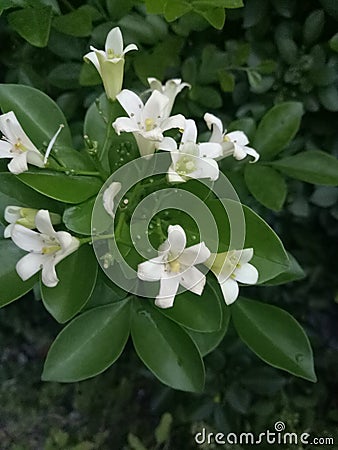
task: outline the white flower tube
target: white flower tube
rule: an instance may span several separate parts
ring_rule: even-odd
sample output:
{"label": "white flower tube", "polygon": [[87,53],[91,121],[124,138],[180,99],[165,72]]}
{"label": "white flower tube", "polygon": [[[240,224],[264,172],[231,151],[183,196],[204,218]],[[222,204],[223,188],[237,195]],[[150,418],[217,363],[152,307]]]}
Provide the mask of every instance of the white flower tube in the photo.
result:
{"label": "white flower tube", "polygon": [[185,121],[184,116],[179,114],[171,117],[166,117],[166,110],[169,100],[166,96],[155,90],[144,105],[142,101],[138,95],[131,91],[126,89],[117,95],[117,99],[127,113],[129,117],[118,117],[113,124],[115,130],[118,135],[122,132],[132,132],[137,142],[141,156],[148,156],[152,154],[159,148],[159,143],[164,139],[163,132],[173,128],[183,129]]}
{"label": "white flower tube", "polygon": [[55,287],[59,281],[56,273],[55,266],[66,257],[78,249],[80,241],[69,233],[64,231],[55,231],[52,225],[48,210],[39,210],[35,218],[36,227],[39,232],[33,231],[19,224],[14,225],[11,235],[13,242],[20,248],[30,253],[20,259],[16,265],[16,271],[23,281],[25,281],[34,275],[42,268],[42,282],[48,287]]}
{"label": "white flower tube", "polygon": [[163,86],[158,79],[150,77],[147,80],[149,84],[152,91],[156,90],[165,95],[169,100],[165,110],[165,117],[169,117],[171,112],[177,95],[186,87],[192,88],[190,84],[182,81],[181,79],[169,79]]}
{"label": "white flower tube", "polygon": [[115,27],[108,33],[105,44],[105,50],[99,50],[92,46],[90,48],[92,51],[83,56],[85,61],[90,61],[96,68],[102,79],[106,94],[109,99],[114,100],[122,88],[124,71],[125,54],[132,50],[139,50],[135,44],[131,44],[124,48],[122,33],[119,27]]}
{"label": "white flower tube", "polygon": [[223,129],[223,125],[220,119],[209,113],[204,114],[204,119],[208,127],[212,132],[209,142],[213,142],[218,143],[222,145],[222,158],[233,155],[234,159],[240,160],[244,159],[248,154],[254,158],[252,162],[257,162],[260,156],[258,152],[252,148],[246,145],[250,142],[249,141],[245,133],[241,131],[236,131],[228,133]]}
{"label": "white flower tube", "polygon": [[28,170],[27,163],[40,167],[44,167],[44,160],[42,155],[28,137],[21,126],[13,111],[11,111],[0,116],[0,130],[3,136],[0,142],[0,158],[10,158],[11,161],[8,166],[9,171],[15,174],[19,174]]}
{"label": "white flower tube", "polygon": [[252,258],[254,253],[252,248],[249,248],[241,250],[234,250],[227,252],[216,254],[212,254],[205,264],[215,275],[221,287],[224,299],[227,305],[232,304],[238,298],[239,292],[238,282],[241,283],[252,285],[257,283],[259,275],[258,270],[251,264],[249,262]]}
{"label": "white flower tube", "polygon": [[160,291],[156,298],[155,303],[158,307],[165,308],[173,307],[175,297],[179,286],[180,285],[196,294],[201,295],[206,281],[205,275],[194,266],[203,263],[210,257],[210,252],[203,242],[190,247],[186,248],[186,236],[182,227],[178,225],[172,226],[168,226],[168,239],[158,248],[158,256],[148,261],[142,263],[138,265],[138,276],[141,280],[148,281],[160,281]]}

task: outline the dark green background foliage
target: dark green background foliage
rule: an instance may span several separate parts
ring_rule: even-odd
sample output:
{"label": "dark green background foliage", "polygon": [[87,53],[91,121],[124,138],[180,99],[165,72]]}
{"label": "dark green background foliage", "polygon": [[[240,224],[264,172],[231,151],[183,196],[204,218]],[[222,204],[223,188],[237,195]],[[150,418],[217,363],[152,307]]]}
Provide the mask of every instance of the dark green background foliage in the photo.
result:
{"label": "dark green background foliage", "polygon": [[[95,379],[70,385],[39,382],[43,361],[50,344],[60,328],[31,295],[1,310],[0,423],[0,442],[3,449],[89,450],[94,449],[194,449],[193,435],[203,427],[224,432],[263,431],[279,419],[287,423],[287,431],[306,431],[319,436],[334,436],[338,423],[338,396],[337,273],[338,207],[337,168],[332,157],[338,157],[337,111],[338,107],[338,3],[332,0],[298,2],[293,0],[245,0],[244,8],[235,0],[186,1],[88,0],[84,5],[81,1],[31,0],[1,0],[0,5],[0,82],[26,84],[40,89],[55,99],[65,113],[78,146],[82,144],[82,127],[85,110],[102,91],[100,80],[94,69],[81,61],[90,44],[102,48],[108,29],[119,25],[127,43],[136,42],[140,50],[127,60],[124,85],[139,91],[145,89],[147,75],[164,79],[180,77],[194,86],[179,97],[176,110],[200,121],[206,110],[220,116],[226,124],[235,119],[228,129],[242,129],[250,136],[255,136],[254,144],[263,156],[255,166],[226,160],[223,167],[236,166],[231,179],[244,203],[255,209],[273,226],[304,269],[306,277],[289,285],[247,289],[250,296],[286,309],[303,325],[313,343],[318,383],[312,384],[264,365],[238,341],[232,327],[221,345],[206,358],[207,384],[204,394],[185,394],[165,388],[144,368],[129,344],[120,361]],[[269,109],[280,102],[292,102],[273,109],[281,116],[280,126],[287,127],[290,140],[285,150],[275,131],[270,129],[268,116],[256,127]],[[292,139],[302,115],[300,132]],[[275,138],[266,142],[266,130]],[[319,174],[325,171],[325,181]]]}

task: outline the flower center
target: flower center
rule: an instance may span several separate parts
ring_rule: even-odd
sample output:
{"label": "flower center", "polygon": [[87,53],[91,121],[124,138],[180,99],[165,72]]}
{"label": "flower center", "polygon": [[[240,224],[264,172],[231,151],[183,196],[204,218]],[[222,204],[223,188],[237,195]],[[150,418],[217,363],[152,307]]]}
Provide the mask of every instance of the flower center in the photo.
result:
{"label": "flower center", "polygon": [[191,173],[196,170],[196,165],[194,160],[195,159],[188,155],[185,155],[178,160],[176,164],[176,170],[178,174],[182,175],[186,175]]}
{"label": "flower center", "polygon": [[42,248],[42,254],[45,255],[50,255],[55,253],[60,250],[61,250],[61,246],[57,244],[56,245],[52,245],[48,246]]}
{"label": "flower center", "polygon": [[178,259],[178,258],[175,259],[169,262],[170,271],[175,273],[179,273],[181,265]]}
{"label": "flower center", "polygon": [[146,132],[148,132],[155,128],[155,123],[154,119],[150,118],[146,118],[148,119],[145,119],[145,128]]}
{"label": "flower center", "polygon": [[114,50],[109,48],[107,51],[107,53],[108,59],[119,58],[121,58],[121,55],[115,53]]}
{"label": "flower center", "polygon": [[17,140],[13,147],[15,153],[19,154],[27,151],[26,147],[22,143],[20,138],[17,138]]}

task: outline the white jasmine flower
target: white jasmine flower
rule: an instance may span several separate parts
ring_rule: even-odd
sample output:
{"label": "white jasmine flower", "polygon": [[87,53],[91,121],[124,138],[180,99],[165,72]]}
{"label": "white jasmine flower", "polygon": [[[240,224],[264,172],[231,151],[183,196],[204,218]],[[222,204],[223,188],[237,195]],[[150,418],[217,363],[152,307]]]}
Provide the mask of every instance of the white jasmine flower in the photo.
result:
{"label": "white jasmine flower", "polygon": [[210,252],[203,242],[186,248],[186,236],[182,227],[178,225],[168,227],[168,239],[158,248],[158,256],[150,260],[138,265],[138,276],[141,280],[148,281],[160,281],[160,291],[156,298],[155,303],[158,307],[165,308],[172,307],[179,285],[201,296],[206,280],[205,275],[194,266],[205,262],[210,256]]}
{"label": "white jasmine flower", "polygon": [[11,111],[0,116],[0,130],[3,136],[0,142],[0,158],[10,158],[12,159],[8,166],[9,171],[15,174],[19,174],[28,170],[27,163],[40,167],[44,167],[44,161],[42,155],[28,137],[21,126],[14,113]]}
{"label": "white jasmine flower", "polygon": [[149,84],[152,91],[156,90],[160,92],[166,96],[169,100],[165,112],[165,117],[169,117],[173,107],[173,105],[177,95],[186,87],[192,88],[190,84],[182,81],[181,79],[173,79],[169,80],[163,85],[158,79],[150,77],[147,80]]}
{"label": "white jasmine flower", "polygon": [[207,178],[211,180],[216,180],[219,175],[219,170],[217,162],[213,159],[222,155],[222,148],[220,144],[210,142],[197,144],[197,129],[194,120],[189,119],[185,121],[184,130],[179,147],[174,139],[167,137],[159,144],[159,149],[170,151],[172,162],[168,172],[168,180],[171,182],[183,182],[192,178],[196,179]]}
{"label": "white jasmine flower", "polygon": [[184,116],[179,114],[171,117],[166,117],[166,110],[169,100],[166,96],[155,90],[144,105],[142,101],[138,95],[131,91],[126,89],[117,95],[117,99],[129,116],[117,118],[113,124],[114,129],[118,135],[122,132],[132,132],[137,142],[141,156],[147,156],[153,154],[158,147],[159,143],[163,140],[163,132],[173,128],[183,128],[185,120]]}
{"label": "white jasmine flower", "polygon": [[139,50],[135,44],[129,44],[127,47],[123,48],[123,39],[121,31],[119,27],[115,27],[108,33],[105,44],[105,50],[98,50],[92,46],[90,46],[91,51],[84,56],[85,61],[89,61],[93,63],[100,75],[104,86],[107,97],[112,100],[115,100],[117,94],[121,91],[122,87],[124,70],[124,55],[131,50]]}
{"label": "white jasmine flower", "polygon": [[[17,206],[6,206],[4,213],[4,218],[9,224],[4,231],[4,237],[7,238],[11,237],[12,230],[15,224],[18,224],[30,229],[34,229],[36,227],[35,222],[36,215],[38,211],[37,209],[23,207]],[[54,213],[49,213],[51,220],[52,224],[57,224],[61,223],[61,215]]]}
{"label": "white jasmine flower", "polygon": [[16,270],[19,276],[25,281],[42,269],[42,282],[48,287],[55,287],[59,281],[54,267],[62,260],[79,248],[80,241],[69,233],[64,231],[55,231],[52,225],[48,210],[39,210],[35,218],[35,222],[38,232],[29,229],[21,225],[14,225],[11,235],[13,242],[19,247],[29,253],[20,259],[16,265]]}
{"label": "white jasmine flower", "polygon": [[225,301],[227,305],[231,304],[238,298],[239,292],[238,282],[251,285],[257,283],[259,274],[257,269],[253,265],[249,263],[253,256],[253,251],[252,247],[247,249],[239,250],[234,250],[227,252],[216,254],[211,254],[210,258],[206,261],[205,265],[210,268],[217,278],[220,284]]}
{"label": "white jasmine flower", "polygon": [[244,132],[240,131],[236,131],[228,133],[223,129],[223,125],[220,119],[209,113],[204,114],[204,119],[208,127],[212,132],[209,142],[216,142],[221,144],[223,152],[222,157],[233,155],[235,159],[240,160],[244,159],[248,155],[252,156],[254,160],[249,162],[257,162],[260,156],[257,151],[252,148],[246,145],[250,142]]}
{"label": "white jasmine flower", "polygon": [[120,182],[112,182],[108,188],[104,191],[103,196],[103,204],[104,208],[109,215],[113,218],[115,217],[114,206],[114,201],[115,197],[121,189],[121,185],[122,186]]}

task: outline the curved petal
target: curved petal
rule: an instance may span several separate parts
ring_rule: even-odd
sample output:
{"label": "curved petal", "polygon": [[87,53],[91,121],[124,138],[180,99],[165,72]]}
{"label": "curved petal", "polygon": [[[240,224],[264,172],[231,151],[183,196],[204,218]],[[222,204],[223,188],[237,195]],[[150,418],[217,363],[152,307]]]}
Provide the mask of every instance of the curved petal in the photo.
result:
{"label": "curved petal", "polygon": [[176,172],[173,165],[171,165],[168,170],[168,181],[171,183],[177,183],[186,182],[187,180],[185,179]]}
{"label": "curved petal", "polygon": [[174,128],[183,129],[184,129],[186,121],[185,117],[181,114],[177,114],[166,119],[161,123],[161,129],[164,131],[169,130]]}
{"label": "curved petal", "polygon": [[138,126],[134,120],[127,117],[119,117],[114,121],[112,125],[115,131],[118,135],[122,132],[139,132],[140,130]]}
{"label": "curved petal", "polygon": [[23,257],[17,262],[16,266],[16,270],[21,279],[25,281],[37,273],[43,266],[45,260],[45,256],[40,254],[33,253],[29,253]]}
{"label": "curved petal", "polygon": [[27,152],[26,152],[19,154],[15,154],[11,161],[7,166],[10,172],[17,175],[18,174],[22,173],[28,170],[27,161]]}
{"label": "curved petal", "polygon": [[119,93],[116,97],[119,102],[128,115],[134,119],[136,123],[140,120],[141,116],[141,112],[144,107],[143,103],[140,97],[136,94],[130,90],[124,89]]}
{"label": "curved petal", "polygon": [[12,231],[15,225],[16,224],[13,223],[9,224],[9,225],[5,227],[4,232],[4,238],[10,238],[12,233]]}
{"label": "curved petal", "polygon": [[159,256],[148,261],[146,261],[138,265],[138,269],[137,274],[138,278],[144,281],[155,281],[159,280],[163,277],[164,271],[164,266],[163,257]]}
{"label": "curved petal", "polygon": [[180,282],[181,285],[190,291],[198,295],[201,295],[203,291],[206,282],[206,278],[204,274],[199,270],[195,267],[191,267],[187,269],[181,274],[182,276]]}
{"label": "curved petal", "polygon": [[223,125],[221,120],[212,114],[208,113],[205,113],[204,118],[208,128],[213,131],[212,132],[209,142],[212,142],[221,143],[223,139]]}
{"label": "curved petal", "polygon": [[211,254],[209,250],[206,246],[204,242],[201,242],[201,243],[191,246],[185,249],[179,258],[180,262],[186,266],[192,266],[203,263],[209,258]]}
{"label": "curved petal", "polygon": [[177,258],[181,255],[184,250],[186,246],[186,235],[183,228],[179,225],[169,225],[168,230],[168,236],[167,240],[168,252],[170,252],[171,260],[173,260]]}
{"label": "curved petal", "polygon": [[112,182],[108,188],[104,191],[103,196],[103,204],[104,208],[109,215],[113,218],[115,217],[114,208],[114,200],[116,196],[121,189],[122,186],[120,182]]}
{"label": "curved petal", "polygon": [[180,280],[180,275],[175,275],[177,276],[173,276],[166,278],[162,278],[160,282],[160,290],[158,295],[155,300],[156,307],[164,308],[168,308],[173,306],[175,297],[179,286]]}
{"label": "curved petal", "polygon": [[174,152],[172,151],[177,151],[177,144],[175,140],[173,138],[169,137],[164,137],[164,138],[160,143],[159,142],[158,149],[168,151]]}
{"label": "curved petal", "polygon": [[48,210],[39,210],[36,215],[35,220],[36,228],[42,233],[48,236],[52,237],[56,236],[56,232],[53,227],[51,221],[50,216]]}
{"label": "curved petal", "polygon": [[24,131],[17,118],[16,118],[15,112],[11,111],[0,116],[0,130],[2,133],[12,145],[16,144],[19,140],[21,143],[25,148],[26,150],[30,150],[37,151],[35,146]]}
{"label": "curved petal", "polygon": [[[27,161],[28,163],[40,168],[44,167],[45,163],[44,158],[38,151],[28,151],[27,154]],[[46,150],[47,159],[48,157],[47,151]]]}
{"label": "curved petal", "polygon": [[14,155],[11,151],[13,147],[14,146],[10,143],[2,139],[1,141],[0,139],[0,158],[13,158]]}
{"label": "curved petal", "polygon": [[139,133],[147,140],[156,141],[161,141],[163,140],[163,136],[162,131],[160,127],[156,127],[149,131],[143,131]]}
{"label": "curved petal", "polygon": [[249,143],[249,142],[248,138],[244,132],[240,131],[235,131],[233,132],[227,133],[226,136],[230,141],[239,145],[244,146]]}
{"label": "curved petal", "polygon": [[56,273],[55,266],[55,262],[53,256],[54,255],[49,255],[49,256],[45,258],[42,269],[42,282],[45,286],[50,287],[54,287],[58,284],[59,280]]}
{"label": "curved petal", "polygon": [[239,290],[238,283],[234,280],[232,278],[228,278],[227,280],[220,284],[224,299],[227,305],[233,304],[236,299],[237,299],[239,294]]}
{"label": "curved petal", "polygon": [[239,262],[240,264],[244,264],[248,262],[252,259],[254,252],[253,248],[248,248],[246,249],[241,250],[243,251],[238,250],[236,255],[236,257],[238,253]]}
{"label": "curved petal", "polygon": [[256,284],[258,280],[259,274],[257,269],[253,265],[249,263],[245,263],[238,268],[234,271],[235,279],[240,282],[246,284]]}
{"label": "curved petal", "polygon": [[15,224],[12,230],[11,237],[14,243],[20,248],[26,251],[32,252],[41,253],[44,246],[44,242],[43,238],[40,233],[36,232],[25,227],[21,225]]}
{"label": "curved petal", "polygon": [[184,131],[182,136],[181,143],[184,144],[188,142],[191,142],[196,143],[197,137],[197,129],[195,121],[191,119],[186,119],[185,122],[184,127]]}
{"label": "curved petal", "polygon": [[214,159],[221,157],[223,153],[222,146],[219,144],[215,142],[209,142],[207,143],[202,143],[198,144],[199,152],[199,153],[201,157],[206,157]]}
{"label": "curved petal", "polygon": [[148,83],[152,91],[153,90],[158,90],[159,92],[163,92],[163,87],[161,83],[158,79],[152,77],[148,77],[150,78],[147,78]]}
{"label": "curved petal", "polygon": [[21,212],[20,214],[21,208],[20,206],[7,206],[5,209],[4,213],[4,217],[7,223],[14,223],[19,219],[21,218]]}
{"label": "curved petal", "polygon": [[254,149],[250,147],[246,146],[245,145],[245,150],[247,154],[253,157],[255,159],[252,161],[250,161],[250,163],[254,163],[258,161],[260,157],[260,154]]}
{"label": "curved petal", "polygon": [[137,45],[135,44],[130,44],[126,46],[122,53],[123,53],[123,55],[130,51],[134,51],[133,50],[137,51],[138,49]]}
{"label": "curved petal", "polygon": [[88,53],[83,57],[85,61],[91,62],[95,67],[101,76],[102,76],[101,70],[98,58],[97,57],[95,52],[93,51]]}
{"label": "curved petal", "polygon": [[191,178],[200,179],[207,178],[213,181],[217,180],[219,176],[219,169],[218,165],[216,161],[210,158],[201,158],[195,157],[196,163],[196,170],[190,173],[189,176]]}
{"label": "curved petal", "polygon": [[60,245],[61,247],[61,251],[58,251],[56,255],[58,257],[59,255],[62,256],[61,259],[58,259],[59,262],[61,260],[68,255],[68,251],[72,246],[74,237],[69,232],[63,231],[59,231],[55,233],[55,237]]}
{"label": "curved petal", "polygon": [[123,39],[121,31],[119,27],[115,27],[108,33],[105,44],[105,51],[108,57],[109,53],[109,49],[113,51],[115,55],[121,55],[123,52]]}
{"label": "curved petal", "polygon": [[247,155],[246,150],[245,152],[245,147],[242,146],[238,144],[234,143],[233,146],[234,144],[233,156],[236,160],[240,160],[244,159]]}
{"label": "curved petal", "polygon": [[142,114],[143,120],[142,119],[143,124],[147,119],[152,119],[156,121],[160,120],[160,122],[163,118],[164,111],[169,101],[167,97],[158,91],[156,90],[152,92],[149,98],[145,104]]}

